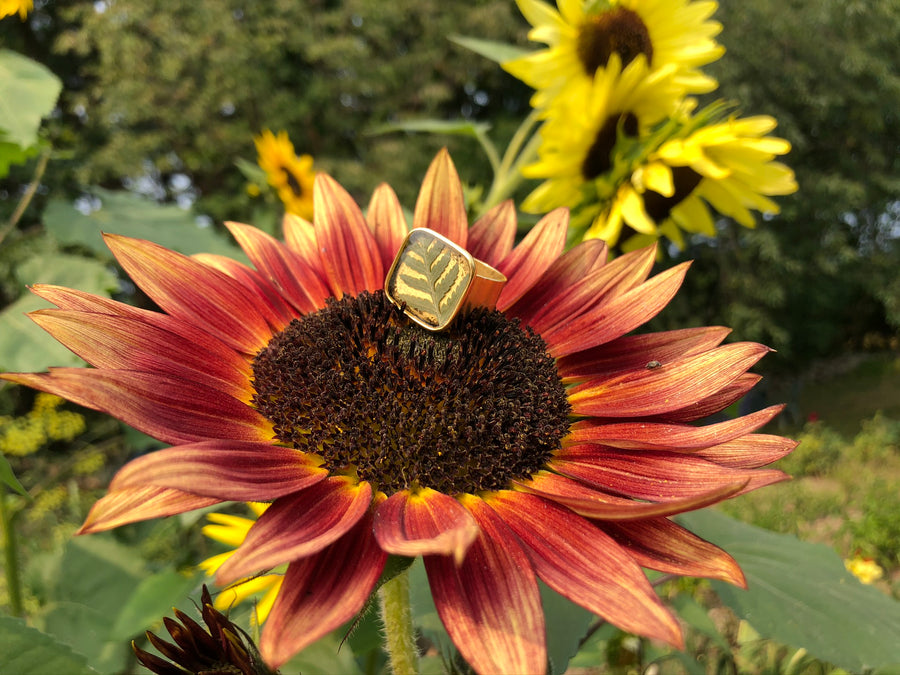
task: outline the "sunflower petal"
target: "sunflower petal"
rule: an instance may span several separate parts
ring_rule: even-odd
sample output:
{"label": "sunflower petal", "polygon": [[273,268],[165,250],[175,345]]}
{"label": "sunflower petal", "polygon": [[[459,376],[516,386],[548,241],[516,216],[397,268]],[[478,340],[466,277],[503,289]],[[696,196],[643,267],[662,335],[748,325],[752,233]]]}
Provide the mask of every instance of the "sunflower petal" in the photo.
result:
{"label": "sunflower petal", "polygon": [[452,555],[459,565],[464,559],[466,552],[478,533],[478,526],[469,512],[458,501],[447,495],[425,487],[414,493],[406,490],[394,494],[379,506],[375,515],[374,534],[383,550],[391,554],[412,557],[420,555]]}
{"label": "sunflower petal", "polygon": [[608,342],[625,334],[646,322],[665,307],[680,287],[689,264],[684,263],[659,274],[642,284],[621,295],[586,312],[573,321],[566,323],[542,336],[548,344],[550,356],[560,357]]}
{"label": "sunflower petal", "polygon": [[564,443],[571,445],[587,442],[627,449],[694,451],[726,443],[757,430],[769,422],[784,409],[784,405],[776,405],[739,418],[704,426],[679,425],[660,423],[633,422],[606,424],[592,420],[579,421],[574,424]]}
{"label": "sunflower petal", "polygon": [[761,434],[749,434],[741,438],[726,442],[698,451],[695,455],[723,466],[742,469],[751,469],[767,465],[787,455],[797,446],[798,442],[788,438],[773,435]]}
{"label": "sunflower petal", "polygon": [[572,297],[578,295],[576,290],[580,283],[593,272],[605,266],[608,253],[606,243],[596,239],[584,241],[555,260],[536,285],[513,305],[504,312],[509,315],[518,317],[539,332],[544,324],[539,319],[549,312],[555,314],[553,308],[564,303],[567,308],[557,311],[571,317],[590,298],[582,297]]}
{"label": "sunflower petal", "polygon": [[519,244],[496,268],[508,278],[497,301],[497,309],[503,311],[510,307],[530,289],[532,288],[563,251],[569,219],[568,209],[559,208],[548,213],[533,227]]}
{"label": "sunflower petal", "polygon": [[719,579],[746,588],[745,578],[736,561],[720,548],[698,537],[679,525],[665,518],[653,518],[637,521],[600,523],[599,527],[610,535],[643,567],[676,574]]}
{"label": "sunflower petal", "polygon": [[548,465],[551,470],[615,494],[653,501],[665,501],[700,497],[712,490],[738,483],[747,484],[738,494],[788,479],[787,475],[777,470],[748,470],[723,467],[692,455],[655,451],[636,453],[593,445],[581,445],[559,450]]}
{"label": "sunflower petal", "polygon": [[286,246],[297,254],[323,279],[325,278],[324,267],[318,249],[314,224],[296,214],[286,212],[282,220],[282,228]]}
{"label": "sunflower petal", "polygon": [[293,562],[289,565],[280,591],[270,612],[260,640],[260,649],[265,662],[276,669],[296,653],[348,621],[361,610],[381,575],[387,556],[379,547],[372,533],[372,516],[366,513],[353,529],[340,539],[320,552]]}
{"label": "sunflower petal", "polygon": [[94,533],[109,530],[126,524],[149,519],[169,516],[218,504],[221,500],[187,493],[177,490],[155,486],[142,486],[109,493],[101,498],[92,506],[85,521],[77,533],[82,534]]}
{"label": "sunflower petal", "polygon": [[252,226],[234,222],[225,222],[226,226],[258,271],[268,279],[299,312],[307,313],[323,307],[326,299],[331,295],[328,288],[315,271],[305,260],[275,238]]}
{"label": "sunflower petal", "polygon": [[384,271],[374,238],[359,208],[347,191],[328,175],[317,173],[314,190],[314,217],[318,247],[327,280],[336,298],[340,299],[344,294],[355,295],[365,290],[374,291],[384,287]]}
{"label": "sunflower petal", "polygon": [[388,270],[391,266],[404,239],[408,232],[408,226],[402,208],[395,192],[387,183],[381,183],[373,193],[366,214],[366,219],[376,241],[384,269]]}
{"label": "sunflower petal", "polygon": [[341,477],[329,477],[295,494],[278,499],[261,515],[233,556],[218,570],[216,580],[219,585],[226,585],[243,576],[317,553],[347,533],[365,514],[372,500],[372,488],[367,482],[354,483],[352,479]]}
{"label": "sunflower petal", "polygon": [[565,384],[591,378],[611,377],[617,374],[645,367],[652,359],[663,365],[675,359],[709,350],[719,345],[732,330],[724,327],[702,327],[626,336],[598,346],[557,359],[557,369]]}
{"label": "sunflower petal", "polygon": [[462,564],[458,565],[448,556],[425,556],[424,560],[437,611],[452,640],[464,658],[481,675],[517,673],[545,673],[547,661],[544,618],[536,579],[527,555],[518,540],[502,519],[479,498],[465,494],[461,499],[480,527],[479,535],[472,544]]}
{"label": "sunflower petal", "polygon": [[638,564],[610,537],[584,519],[565,508],[536,496],[512,491],[499,491],[486,501],[523,542],[539,577],[552,588],[572,601],[601,616],[624,630],[664,641],[678,648],[683,648],[683,637],[677,621],[665,608]]}
{"label": "sunflower petal", "polygon": [[589,381],[576,386],[569,391],[569,399],[574,415],[609,417],[638,417],[669,412],[695,403],[719,391],[745,372],[771,350],[756,343],[731,343],[700,354],[687,357],[656,368],[643,368],[603,381]]}
{"label": "sunflower petal", "polygon": [[432,162],[423,180],[416,203],[413,220],[413,228],[428,228],[446,237],[461,247],[466,249],[468,238],[468,221],[460,179],[448,152],[445,148],[440,151]]}
{"label": "sunflower petal", "polygon": [[234,440],[265,442],[272,440],[272,424],[249,406],[230,396],[195,382],[146,373],[116,370],[81,368],[52,368],[49,373],[3,373],[1,378],[57,395],[89,408],[110,414],[141,431],[167,443],[175,445],[205,440],[226,438]]}
{"label": "sunflower petal", "polygon": [[179,334],[135,318],[66,310],[51,309],[32,312],[28,316],[61,343],[88,363],[98,368],[135,370],[194,381],[249,403],[252,391],[245,361],[233,350],[211,336],[203,342],[203,346]]}
{"label": "sunflower petal", "polygon": [[572,479],[545,471],[541,471],[524,481],[513,481],[515,489],[530,493],[558,503],[585,517],[603,520],[630,520],[661,516],[668,516],[705,507],[722,501],[739,493],[747,484],[747,480],[724,485],[694,496],[658,502],[643,502],[624,498],[602,492]]}
{"label": "sunflower petal", "polygon": [[254,293],[227,275],[198,261],[150,242],[106,233],[103,238],[119,263],[137,285],[167,313],[195,325],[201,326],[227,344],[247,354],[254,354],[266,345],[272,334],[268,320],[277,318],[262,315],[263,306],[255,300]]}
{"label": "sunflower petal", "polygon": [[663,414],[657,415],[647,419],[656,419],[669,422],[690,422],[704,418],[721,411],[740,399],[745,395],[763,378],[759,374],[745,373],[712,395],[686,407]]}
{"label": "sunflower petal", "polygon": [[497,266],[513,249],[516,231],[516,210],[512,200],[506,200],[495,206],[475,221],[470,228],[468,236],[469,241],[467,250],[477,259],[481,260],[492,266]]}
{"label": "sunflower petal", "polygon": [[269,444],[228,441],[206,441],[161,450],[136,458],[121,468],[109,485],[112,491],[145,485],[153,485],[176,489],[198,495],[233,501],[270,501],[288,494],[302,490],[324,479],[329,473],[305,453],[298,450]]}

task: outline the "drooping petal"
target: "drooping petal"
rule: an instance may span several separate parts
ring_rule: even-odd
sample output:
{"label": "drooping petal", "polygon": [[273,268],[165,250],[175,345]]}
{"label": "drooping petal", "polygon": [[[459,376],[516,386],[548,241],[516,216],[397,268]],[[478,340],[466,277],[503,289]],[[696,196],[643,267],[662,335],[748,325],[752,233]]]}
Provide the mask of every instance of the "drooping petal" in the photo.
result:
{"label": "drooping petal", "polygon": [[557,360],[557,370],[565,384],[591,378],[609,377],[644,367],[652,360],[664,365],[675,359],[709,350],[719,345],[731,331],[723,327],[701,327],[635,335],[629,335],[589,349],[565,356]]}
{"label": "drooping petal", "polygon": [[668,516],[712,505],[737,494],[747,486],[747,480],[724,485],[702,493],[689,497],[658,502],[637,501],[609,494],[569,478],[541,470],[526,480],[513,481],[514,488],[526,492],[531,493],[558,503],[585,517],[604,520],[629,520],[660,516]]}
{"label": "drooping petal", "polygon": [[655,501],[663,501],[699,497],[712,490],[743,482],[747,484],[738,494],[788,479],[787,475],[777,470],[746,470],[723,467],[692,455],[655,451],[637,453],[592,445],[582,445],[560,449],[548,464],[550,469],[613,494]]}
{"label": "drooping petal", "polygon": [[542,335],[548,345],[550,355],[557,358],[608,342],[627,333],[648,321],[666,306],[680,287],[689,263],[683,263],[659,274],[642,284],[623,294],[584,313],[572,322],[564,324]]}
{"label": "drooping petal", "polygon": [[232,349],[210,336],[204,342],[202,347],[186,337],[135,318],[66,310],[37,310],[29,314],[30,318],[70,350],[95,367],[107,369],[125,369],[158,374],[193,381],[223,392],[247,403],[253,394],[245,361]]}
{"label": "drooping petal", "polygon": [[428,488],[413,492],[404,490],[393,495],[380,505],[375,513],[374,530],[375,536],[384,551],[392,554],[413,557],[420,555],[452,555],[458,564],[462,562],[469,547],[478,533],[478,526],[468,510],[452,497]]}
{"label": "drooping petal", "polygon": [[550,212],[536,224],[506,258],[498,264],[497,269],[507,277],[508,281],[502,290],[497,302],[497,309],[503,312],[532,288],[563,251],[569,219],[568,210],[560,208]]}
{"label": "drooping petal", "polygon": [[517,223],[515,206],[512,200],[506,200],[492,208],[474,222],[469,230],[468,237],[468,250],[475,258],[495,267],[512,251],[514,243]]}
{"label": "drooping petal", "polygon": [[366,513],[372,500],[372,489],[368,482],[355,483],[352,479],[335,476],[320,481],[294,495],[283,497],[275,501],[260,517],[250,530],[242,545],[229,560],[224,563],[217,573],[216,580],[219,585],[227,585],[243,576],[317,553],[347,533]]}
{"label": "drooping petal", "polygon": [[348,621],[361,610],[382,573],[387,556],[378,545],[372,533],[372,519],[370,514],[365,514],[353,529],[337,541],[318,553],[292,562],[287,569],[281,589],[270,612],[260,640],[260,650],[265,661],[272,667],[279,667],[296,653]]}
{"label": "drooping petal", "polygon": [[92,506],[85,521],[77,533],[82,534],[101,532],[127,524],[144,520],[169,516],[214,505],[223,500],[186,493],[178,490],[154,486],[142,486],[109,493],[101,498]]}
{"label": "drooping petal", "polygon": [[375,239],[385,272],[389,270],[408,231],[406,220],[401,206],[396,194],[388,184],[384,183],[375,188],[366,213],[366,219]]}
{"label": "drooping petal", "polygon": [[583,420],[573,424],[569,434],[564,440],[565,446],[589,442],[625,449],[696,451],[728,442],[757,430],[769,422],[784,409],[784,405],[776,405],[745,416],[706,426],[698,426],[640,422],[630,422],[607,424],[593,420]]}
{"label": "drooping petal", "polygon": [[746,436],[698,451],[695,455],[723,466],[742,469],[751,469],[767,465],[782,458],[791,452],[799,443],[789,438],[765,434],[748,434]]}
{"label": "drooping petal", "polygon": [[256,268],[261,273],[274,285],[296,310],[302,313],[312,312],[324,306],[326,300],[331,294],[328,287],[313,268],[307,264],[305,260],[273,237],[254,227],[236,222],[226,222],[225,225]]}
{"label": "drooping petal", "polygon": [[140,372],[85,368],[54,368],[45,374],[4,373],[2,378],[62,397],[89,408],[113,415],[124,422],[164,442],[175,445],[213,439],[227,439],[266,443],[273,438],[272,425],[253,408],[226,394],[194,382]]}
{"label": "drooping petal", "polygon": [[604,522],[597,525],[616,540],[643,567],[676,574],[719,579],[746,588],[744,576],[736,561],[720,548],[704,540],[666,518],[653,518],[626,522]]}
{"label": "drooping petal", "polygon": [[262,314],[266,307],[255,300],[255,293],[223,273],[189,257],[147,241],[106,234],[104,239],[119,263],[137,285],[167,313],[204,328],[227,344],[247,354],[254,354],[267,344],[273,333],[267,319],[276,319]]}
{"label": "drooping petal", "polygon": [[437,155],[430,165],[421,185],[414,211],[413,228],[428,228],[446,237],[461,247],[466,249],[468,238],[468,221],[461,183],[457,172],[448,152],[445,147]]}
{"label": "drooping petal", "polygon": [[329,472],[318,466],[319,462],[300,450],[267,444],[230,441],[205,441],[161,450],[138,457],[121,468],[109,485],[112,491],[145,485],[153,485],[181,490],[189,493],[231,501],[271,501],[288,494],[302,490],[324,479]]}
{"label": "drooping petal", "polygon": [[683,648],[683,637],[676,619],[665,608],[638,564],[611,538],[582,518],[563,507],[533,495],[510,491],[500,491],[491,495],[486,501],[503,519],[525,545],[538,576],[553,589],[578,604],[601,616],[624,630],[664,641],[678,648]]}
{"label": "drooping petal", "polygon": [[642,368],[601,382],[589,381],[570,389],[569,399],[574,415],[605,417],[639,417],[670,412],[695,403],[719,391],[745,372],[771,350],[765,346],[754,343],[731,343],[697,355],[686,357],[656,368]]}
{"label": "drooping petal", "polygon": [[576,314],[581,304],[590,299],[581,297],[574,291],[587,276],[604,266],[608,252],[605,242],[595,239],[582,242],[555,260],[535,286],[504,312],[508,315],[518,317],[539,333],[546,324],[540,320],[553,308],[564,304],[566,308],[560,308],[559,313],[570,317]]}
{"label": "drooping petal", "polygon": [[374,291],[383,288],[385,274],[374,238],[359,208],[347,191],[328,175],[320,173],[316,175],[314,191],[314,218],[318,248],[323,264],[327,281],[336,298],[340,299],[344,294],[355,295],[365,290]]}
{"label": "drooping petal", "polygon": [[424,560],[437,611],[454,644],[466,660],[480,675],[545,673],[547,661],[544,619],[536,579],[530,562],[518,539],[498,515],[479,498],[465,494],[461,499],[478,523],[480,531],[460,566],[450,556],[425,556]]}

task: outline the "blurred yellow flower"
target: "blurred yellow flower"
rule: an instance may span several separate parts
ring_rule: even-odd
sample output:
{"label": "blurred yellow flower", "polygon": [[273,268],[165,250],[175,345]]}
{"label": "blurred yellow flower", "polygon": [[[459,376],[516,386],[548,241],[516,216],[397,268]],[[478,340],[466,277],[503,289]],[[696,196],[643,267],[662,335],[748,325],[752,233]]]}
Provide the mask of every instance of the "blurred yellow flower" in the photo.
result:
{"label": "blurred yellow flower", "polygon": [[871,584],[883,577],[884,571],[875,561],[870,558],[864,558],[857,554],[855,557],[844,561],[845,567],[864,584]]}
{"label": "blurred yellow flower", "polygon": [[581,91],[569,90],[557,102],[550,117],[539,130],[541,141],[536,162],[524,168],[522,173],[526,178],[545,179],[521,204],[524,212],[545,213],[560,206],[575,207],[587,197],[594,202],[597,195],[586,195],[586,190],[598,193],[600,198],[610,197],[615,188],[608,185],[611,172],[615,167],[613,152],[619,137],[640,138],[646,130],[678,111],[680,105],[673,93],[673,68],[666,68],[648,72],[645,58],[640,54],[629,68],[622,71],[620,58],[614,52],[605,71],[598,71],[592,87]]}
{"label": "blurred yellow flower", "polygon": [[297,157],[294,147],[285,131],[280,131],[277,136],[266,128],[254,141],[258,154],[258,164],[266,172],[268,183],[276,189],[286,211],[310,220],[313,214],[313,187],[315,175],[313,168],[313,158],[306,154]]}
{"label": "blurred yellow flower", "polygon": [[[283,574],[264,574],[229,586],[216,596],[214,606],[222,612],[252,596],[262,595],[255,608],[258,625],[263,623],[268,616],[282,583]],[[206,525],[202,530],[204,535],[236,549],[244,541],[251,526],[255,524],[256,520],[227,514],[211,513],[207,517],[211,524]],[[213,576],[225,561],[233,555],[234,549],[211,557],[198,565],[209,576]],[[249,503],[248,505],[257,518],[268,508],[269,504]]]}
{"label": "blurred yellow flower", "polygon": [[623,251],[644,246],[661,234],[680,247],[684,245],[682,231],[716,236],[716,230],[710,208],[748,228],[754,227],[756,223],[752,210],[767,214],[778,214],[781,208],[769,196],[792,194],[798,188],[792,169],[773,159],[790,151],[790,143],[783,139],[765,135],[776,127],[776,120],[768,116],[734,118],[700,127],[681,138],[673,138],[661,144],[618,188],[608,207],[595,220],[585,237],[602,239],[612,246],[617,243],[625,225],[638,233],[622,244]]}
{"label": "blurred yellow flower", "polygon": [[607,68],[613,53],[619,57],[623,69],[627,71],[641,54],[645,59],[651,72],[666,68],[672,68],[679,95],[713,91],[717,85],[715,80],[699,71],[698,67],[716,60],[724,53],[724,48],[713,39],[721,30],[721,24],[708,18],[717,10],[717,2],[682,0],[557,0],[558,12],[542,0],[516,0],[521,12],[533,27],[529,34],[531,40],[544,43],[549,47],[501,64],[503,68],[537,90],[532,103],[537,108],[548,107],[562,87],[589,88],[597,72]]}
{"label": "blurred yellow flower", "polygon": [[0,0],[0,19],[18,13],[23,22],[26,19],[28,12],[33,9],[33,0]]}
{"label": "blurred yellow flower", "polygon": [[85,430],[86,422],[83,416],[75,412],[57,409],[65,402],[62,398],[46,393],[38,393],[35,398],[32,410],[20,417],[0,416],[0,453],[15,456],[23,456],[35,453],[51,441],[71,441]]}

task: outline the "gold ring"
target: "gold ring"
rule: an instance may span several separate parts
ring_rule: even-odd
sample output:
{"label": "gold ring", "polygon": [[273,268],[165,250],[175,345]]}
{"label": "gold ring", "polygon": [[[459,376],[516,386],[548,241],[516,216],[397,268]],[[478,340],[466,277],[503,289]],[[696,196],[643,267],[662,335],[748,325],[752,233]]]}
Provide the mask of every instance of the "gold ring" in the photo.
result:
{"label": "gold ring", "polygon": [[410,319],[430,331],[439,331],[449,326],[457,316],[474,307],[493,309],[507,279],[502,273],[474,257],[468,252],[445,237],[427,228],[412,229],[400,247],[385,280],[385,293],[390,301],[401,308]]}

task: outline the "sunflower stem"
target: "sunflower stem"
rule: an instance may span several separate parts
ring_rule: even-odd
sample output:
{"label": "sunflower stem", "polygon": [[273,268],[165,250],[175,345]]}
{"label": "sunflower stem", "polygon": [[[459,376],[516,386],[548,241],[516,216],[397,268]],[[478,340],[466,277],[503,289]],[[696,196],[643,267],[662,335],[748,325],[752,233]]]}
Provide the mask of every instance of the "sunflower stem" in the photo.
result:
{"label": "sunflower stem", "polygon": [[522,181],[521,169],[524,164],[533,160],[541,137],[532,134],[532,130],[539,120],[540,110],[532,110],[516,131],[511,140],[498,167],[495,167],[494,178],[488,194],[482,206],[482,211],[486,211],[511,195]]}
{"label": "sunflower stem", "polygon": [[4,555],[4,563],[7,591],[9,600],[10,612],[13,616],[20,617],[24,615],[21,592],[21,585],[18,562],[17,540],[14,519],[16,514],[9,508],[8,497],[4,492],[0,490],[0,528],[2,532]]}
{"label": "sunflower stem", "polygon": [[418,671],[418,655],[415,640],[410,603],[410,587],[408,570],[405,570],[379,588],[379,605],[385,633],[385,646],[393,675],[416,675]]}

